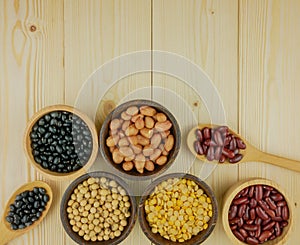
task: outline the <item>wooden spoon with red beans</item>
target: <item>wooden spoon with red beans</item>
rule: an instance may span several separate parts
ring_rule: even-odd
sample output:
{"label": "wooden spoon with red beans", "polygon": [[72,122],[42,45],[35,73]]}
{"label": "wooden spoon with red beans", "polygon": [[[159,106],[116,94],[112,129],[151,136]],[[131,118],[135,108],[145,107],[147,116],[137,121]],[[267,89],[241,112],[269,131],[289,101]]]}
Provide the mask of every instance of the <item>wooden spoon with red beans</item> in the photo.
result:
{"label": "wooden spoon with red beans", "polygon": [[259,150],[248,142],[241,136],[226,126],[222,126],[207,124],[202,124],[191,129],[187,137],[187,145],[191,152],[199,159],[203,161],[207,161],[217,163],[228,163],[230,164],[246,162],[264,162],[295,171],[300,172],[300,161],[293,160],[264,152]]}

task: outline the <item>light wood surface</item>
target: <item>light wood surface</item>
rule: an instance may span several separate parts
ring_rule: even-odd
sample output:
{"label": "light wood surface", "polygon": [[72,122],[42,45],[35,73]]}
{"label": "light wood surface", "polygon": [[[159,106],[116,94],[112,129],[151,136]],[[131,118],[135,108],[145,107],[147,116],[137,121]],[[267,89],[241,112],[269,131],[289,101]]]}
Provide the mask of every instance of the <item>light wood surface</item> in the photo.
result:
{"label": "light wood surface", "polygon": [[[219,121],[223,120],[223,114],[227,124],[259,150],[291,159],[300,160],[300,118],[299,75],[300,52],[299,48],[300,34],[300,2],[296,0],[268,0],[162,0],[60,0],[46,1],[0,0],[0,189],[0,215],[4,213],[5,204],[15,189],[26,182],[38,179],[45,180],[54,191],[53,204],[45,220],[35,229],[11,242],[11,244],[75,244],[63,231],[59,216],[59,204],[63,193],[70,181],[58,182],[45,179],[32,168],[23,153],[22,142],[24,131],[28,121],[35,112],[48,105],[63,104],[74,106],[86,113],[100,127],[106,115],[117,105],[124,101],[136,98],[154,99],[169,108],[179,120],[182,131],[183,143],[176,164],[167,172],[186,171],[201,177],[204,165],[190,153],[184,140],[190,129],[198,124],[212,121],[212,116],[216,114]],[[205,181],[215,190],[220,205],[227,189],[237,181],[253,177],[264,177],[281,185],[291,197],[291,201],[294,206],[294,220],[300,219],[299,203],[300,195],[300,176],[297,172],[255,161],[241,164],[217,166]],[[204,244],[232,244],[226,235],[219,219],[214,231]],[[137,224],[133,231],[123,244],[151,244]],[[294,228],[285,244],[292,245],[299,243],[300,222],[294,222]],[[109,170],[99,155],[91,170]],[[141,193],[149,182],[145,181],[138,185],[129,181],[129,185],[135,188],[135,193]],[[211,81],[209,88],[215,88],[214,93],[206,92],[203,81]],[[207,74],[198,77],[193,69],[195,65]],[[222,100],[224,110],[220,107],[215,98]],[[172,69],[174,74],[165,74]],[[164,51],[168,53],[160,54],[156,51]],[[191,66],[180,66],[189,62]]]}

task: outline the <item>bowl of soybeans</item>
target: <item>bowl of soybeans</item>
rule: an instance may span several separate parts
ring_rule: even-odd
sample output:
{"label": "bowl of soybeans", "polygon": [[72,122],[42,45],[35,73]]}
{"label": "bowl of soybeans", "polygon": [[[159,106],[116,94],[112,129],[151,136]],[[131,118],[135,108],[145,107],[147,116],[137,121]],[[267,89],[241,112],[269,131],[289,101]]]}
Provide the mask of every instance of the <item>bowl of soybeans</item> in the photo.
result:
{"label": "bowl of soybeans", "polygon": [[137,206],[135,198],[126,183],[120,178],[110,173],[99,171],[84,174],[72,182],[68,187],[63,196],[60,207],[60,213],[61,221],[66,232],[72,240],[79,244],[108,245],[118,244],[126,239],[132,230],[135,224],[137,216]]}
{"label": "bowl of soybeans", "polygon": [[100,152],[107,163],[119,174],[130,179],[137,180],[144,180],[156,177],[168,169],[174,161],[179,152],[181,140],[181,132],[177,120],[168,109],[156,102],[148,100],[133,100],[124,103],[116,107],[106,118],[102,125],[99,138]]}
{"label": "bowl of soybeans", "polygon": [[224,201],[222,213],[222,222],[226,233],[233,243],[238,245],[251,244],[259,244],[270,245],[285,244],[292,225],[292,205],[284,190],[276,183],[270,180],[259,178],[252,178],[238,182],[228,189],[223,199]]}
{"label": "bowl of soybeans", "polygon": [[144,233],[152,243],[159,245],[164,244],[174,245],[183,244],[191,245],[192,244],[199,244],[205,241],[213,231],[217,221],[218,213],[218,205],[215,195],[212,190],[204,181],[193,175],[182,173],[173,173],[159,177],[146,188],[140,200],[138,209],[139,223]]}

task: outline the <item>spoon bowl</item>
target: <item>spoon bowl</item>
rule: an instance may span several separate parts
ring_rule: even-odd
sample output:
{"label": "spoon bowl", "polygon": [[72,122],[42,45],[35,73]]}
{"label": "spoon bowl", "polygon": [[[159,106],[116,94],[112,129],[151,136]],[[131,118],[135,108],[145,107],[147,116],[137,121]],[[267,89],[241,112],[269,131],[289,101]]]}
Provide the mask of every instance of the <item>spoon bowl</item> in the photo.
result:
{"label": "spoon bowl", "polygon": [[[241,149],[240,152],[244,157],[236,163],[251,162],[263,162],[267,163],[284,168],[295,171],[300,172],[300,161],[298,161],[282,157],[264,152],[258,149],[249,143],[245,138],[228,128],[230,133],[236,137],[238,137],[246,144],[246,149]],[[219,163],[218,160],[208,161],[205,155],[200,155],[195,151],[194,146],[194,142],[197,140],[195,132],[198,129],[202,129],[206,127],[210,128],[214,128],[220,125],[204,124],[199,124],[199,125],[191,129],[187,137],[187,144],[189,149],[195,157],[202,161],[207,162],[211,162],[212,164]],[[232,164],[227,161],[221,164]]]}
{"label": "spoon bowl", "polygon": [[[3,215],[1,219],[0,228],[0,245],[3,245],[14,239],[19,236],[20,236],[39,225],[47,214],[49,210],[52,203],[53,198],[53,194],[51,189],[49,185],[46,183],[42,181],[32,181],[34,182],[27,183],[22,186],[15,191],[11,196],[9,200],[6,204]],[[13,230],[11,229],[10,225],[6,219],[5,218],[8,213],[10,209],[10,205],[14,203],[16,196],[28,190],[32,190],[35,187],[40,187],[44,188],[49,196],[49,201],[48,201],[44,211],[42,213],[41,217],[37,220],[31,225],[23,229]]]}

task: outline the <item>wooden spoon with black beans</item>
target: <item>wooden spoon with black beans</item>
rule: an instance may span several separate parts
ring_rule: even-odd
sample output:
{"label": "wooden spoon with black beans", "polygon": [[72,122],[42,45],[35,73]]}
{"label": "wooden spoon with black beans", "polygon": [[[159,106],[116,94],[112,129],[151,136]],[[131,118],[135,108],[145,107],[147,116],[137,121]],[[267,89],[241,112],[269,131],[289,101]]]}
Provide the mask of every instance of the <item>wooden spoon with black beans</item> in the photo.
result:
{"label": "wooden spoon with black beans", "polygon": [[10,241],[34,228],[39,224],[40,224],[48,212],[52,203],[53,195],[52,191],[49,185],[42,181],[36,181],[25,184],[15,191],[11,196],[5,207],[3,215],[1,219],[0,226],[0,245],[6,244]]}
{"label": "wooden spoon with black beans", "polygon": [[245,140],[244,138],[226,126],[207,124],[199,124],[199,125],[191,129],[187,138],[187,145],[190,150],[198,159],[215,163],[228,163],[230,164],[246,162],[263,162],[295,171],[300,172],[300,161],[293,160],[264,152],[258,149]]}

